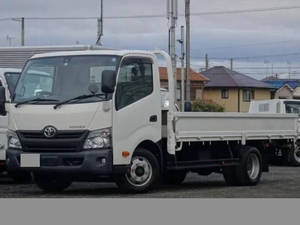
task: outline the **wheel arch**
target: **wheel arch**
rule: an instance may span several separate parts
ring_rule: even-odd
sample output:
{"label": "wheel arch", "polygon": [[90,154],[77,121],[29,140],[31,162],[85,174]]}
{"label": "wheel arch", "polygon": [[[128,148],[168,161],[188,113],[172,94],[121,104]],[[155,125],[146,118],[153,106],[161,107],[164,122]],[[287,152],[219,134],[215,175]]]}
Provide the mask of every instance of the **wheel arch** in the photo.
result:
{"label": "wheel arch", "polygon": [[150,140],[145,140],[138,144],[134,152],[139,148],[143,148],[149,151],[154,154],[157,158],[159,162],[160,167],[160,171],[162,172],[164,168],[163,161],[164,163],[162,147],[161,146],[160,141],[156,143]]}

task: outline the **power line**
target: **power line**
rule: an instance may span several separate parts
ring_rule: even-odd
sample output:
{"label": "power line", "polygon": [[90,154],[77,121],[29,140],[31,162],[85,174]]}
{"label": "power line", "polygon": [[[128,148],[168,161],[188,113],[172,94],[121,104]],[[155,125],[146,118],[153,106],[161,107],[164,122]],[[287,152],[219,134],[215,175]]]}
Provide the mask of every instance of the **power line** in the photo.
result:
{"label": "power line", "polygon": [[[257,12],[275,11],[300,9],[300,6],[288,6],[286,7],[275,7],[267,8],[245,9],[234,10],[222,11],[216,11],[204,12],[192,13],[189,15],[194,16],[201,16],[218,15],[235,14],[239,14]],[[113,16],[104,16],[103,18],[107,20],[120,19],[132,19],[153,18],[165,18],[165,14],[149,14],[147,15],[135,15]],[[99,18],[95,16],[91,17],[28,17],[24,18],[27,20],[93,20]],[[8,21],[13,19],[15,18],[0,18],[0,21]],[[183,13],[178,16],[183,17],[184,15]]]}
{"label": "power line", "polygon": [[262,58],[275,57],[290,56],[300,55],[300,52],[296,52],[294,53],[278,54],[262,55],[253,56],[233,57],[235,60],[244,59],[251,59]]}
{"label": "power line", "polygon": [[14,18],[0,18],[0,21],[10,21]]}
{"label": "power line", "polygon": [[191,15],[195,16],[212,15],[229,14],[235,14],[246,13],[257,12],[274,11],[284,10],[299,9],[300,7],[300,6],[289,6],[285,7],[279,7],[265,8],[247,9],[235,10],[221,11],[209,12],[191,13]]}
{"label": "power line", "polygon": [[249,47],[257,46],[262,45],[267,45],[280,44],[284,43],[299,42],[300,40],[286,40],[284,41],[268,42],[252,43],[239,45],[223,46],[215,47],[200,49],[202,51],[211,50],[228,49],[234,48]]}
{"label": "power line", "polygon": [[[263,58],[274,57],[291,56],[295,56],[300,55],[300,52],[294,52],[296,53],[291,53],[277,54],[263,55],[249,56],[245,56],[229,57],[209,57],[209,59],[214,60],[230,60],[231,58],[235,60],[243,60],[252,59]],[[205,59],[205,57],[199,56],[194,56],[191,58],[196,59]]]}

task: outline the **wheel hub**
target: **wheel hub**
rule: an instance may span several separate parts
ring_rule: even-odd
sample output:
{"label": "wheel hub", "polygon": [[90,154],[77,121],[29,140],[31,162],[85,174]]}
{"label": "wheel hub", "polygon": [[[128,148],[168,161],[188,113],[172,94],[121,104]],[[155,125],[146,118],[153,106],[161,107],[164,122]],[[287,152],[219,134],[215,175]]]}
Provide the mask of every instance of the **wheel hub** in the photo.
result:
{"label": "wheel hub", "polygon": [[139,157],[134,157],[133,156],[130,170],[126,175],[126,179],[127,177],[128,182],[135,186],[141,186],[145,185],[151,180],[152,174],[152,167],[150,163],[147,158],[138,156]]}
{"label": "wheel hub", "polygon": [[260,170],[260,163],[257,155],[253,153],[251,155],[250,153],[247,163],[247,171],[249,178],[253,179],[254,180],[258,177]]}
{"label": "wheel hub", "polygon": [[143,176],[143,175],[145,171],[143,167],[137,167],[136,172],[135,170],[136,175],[140,177]]}

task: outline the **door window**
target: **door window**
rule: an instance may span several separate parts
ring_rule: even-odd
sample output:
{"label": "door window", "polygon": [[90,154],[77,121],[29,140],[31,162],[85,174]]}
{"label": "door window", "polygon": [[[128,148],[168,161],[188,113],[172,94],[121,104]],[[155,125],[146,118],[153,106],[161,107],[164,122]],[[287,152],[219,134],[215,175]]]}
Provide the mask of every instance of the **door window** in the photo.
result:
{"label": "door window", "polygon": [[15,88],[20,75],[20,73],[16,73],[9,72],[5,73],[5,76],[9,91],[12,96],[13,93]]}
{"label": "door window", "polygon": [[119,110],[149,95],[153,92],[153,79],[152,60],[145,58],[127,58],[124,59],[120,68],[117,85],[116,94],[116,110]]}

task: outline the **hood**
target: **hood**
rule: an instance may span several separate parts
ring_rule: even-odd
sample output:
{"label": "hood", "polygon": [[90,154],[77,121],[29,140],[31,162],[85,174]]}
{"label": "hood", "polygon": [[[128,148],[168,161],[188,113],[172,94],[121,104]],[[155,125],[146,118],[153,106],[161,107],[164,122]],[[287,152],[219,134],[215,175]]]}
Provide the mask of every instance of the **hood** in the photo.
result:
{"label": "hood", "polygon": [[8,108],[9,122],[9,129],[14,130],[43,130],[46,126],[51,125],[55,127],[59,130],[89,130],[105,128],[111,126],[111,110],[107,110],[107,106],[104,104],[111,104],[106,102],[97,102],[95,103],[69,104],[63,105],[56,109],[53,109],[53,105],[39,105],[31,104],[21,105],[16,108],[13,104],[9,104]]}

